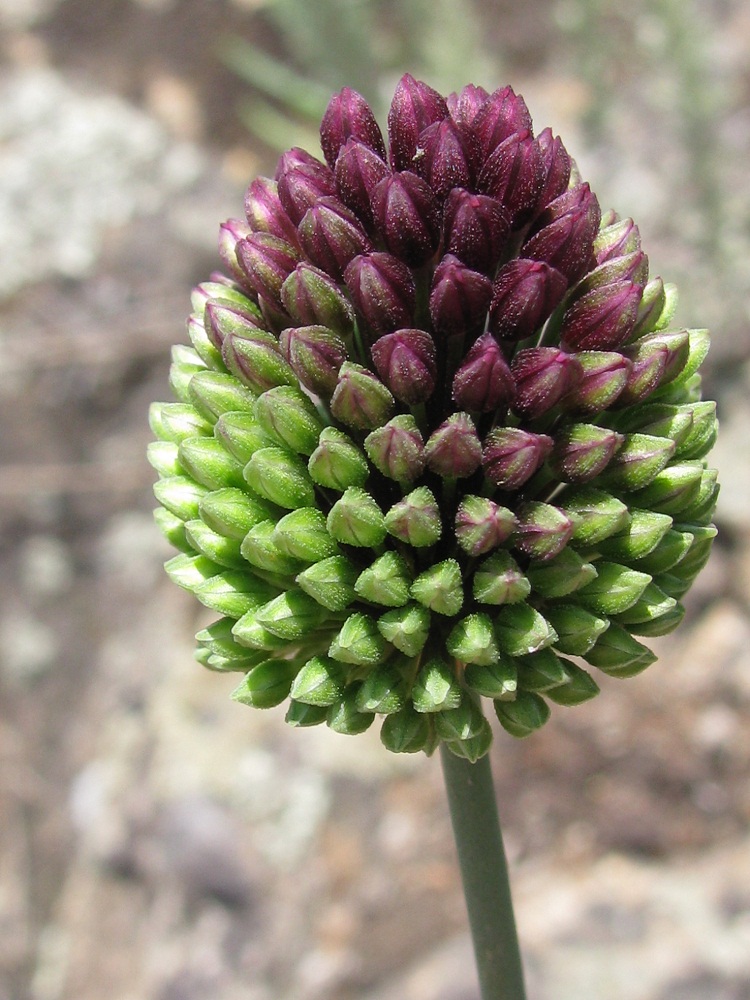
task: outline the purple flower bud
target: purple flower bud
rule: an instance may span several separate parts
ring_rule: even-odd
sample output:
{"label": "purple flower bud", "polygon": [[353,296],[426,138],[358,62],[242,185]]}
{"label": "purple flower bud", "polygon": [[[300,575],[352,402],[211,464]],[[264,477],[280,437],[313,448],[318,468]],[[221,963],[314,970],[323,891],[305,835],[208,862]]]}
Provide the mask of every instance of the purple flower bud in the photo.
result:
{"label": "purple flower bud", "polygon": [[380,251],[355,257],[345,269],[344,278],[356,308],[367,324],[376,334],[383,334],[408,325],[413,321],[416,299],[414,280],[410,269],[394,256]]}
{"label": "purple flower bud", "polygon": [[440,337],[463,336],[474,336],[483,326],[492,291],[492,285],[487,277],[472,270],[451,254],[447,254],[435,269],[429,303],[429,310],[434,330]]}
{"label": "purple flower bud", "polygon": [[383,179],[374,189],[372,206],[376,225],[383,238],[388,250],[410,266],[417,267],[428,261],[437,248],[440,237],[440,215],[437,202],[427,182],[408,170]]}
{"label": "purple flower bud", "polygon": [[274,176],[274,180],[278,182],[281,176],[286,170],[293,169],[299,166],[312,166],[325,167],[322,161],[301,147],[292,147],[281,155],[278,160]]}
{"label": "purple flower bud", "polygon": [[375,429],[367,437],[364,443],[369,459],[381,473],[388,478],[404,483],[411,483],[420,476],[424,468],[424,441],[413,417],[409,414],[403,414],[394,417],[382,426]]}
{"label": "purple flower bud", "polygon": [[338,286],[327,274],[306,262],[301,262],[286,279],[281,290],[281,300],[286,311],[296,323],[306,326],[311,325],[322,325],[346,337],[352,332],[354,321],[354,313],[351,305]]}
{"label": "purple flower bud", "polygon": [[453,93],[449,95],[446,101],[451,117],[460,127],[467,127],[472,126],[478,114],[490,95],[483,87],[470,84],[464,87],[459,93]]}
{"label": "purple flower bud", "polygon": [[230,219],[220,225],[219,232],[218,251],[222,261],[235,279],[242,285],[247,285],[248,279],[237,258],[237,243],[252,233],[250,228],[246,223],[236,219]]}
{"label": "purple flower bud", "polygon": [[483,464],[486,477],[497,486],[507,490],[517,489],[530,479],[533,474],[539,469],[552,449],[553,439],[545,435],[536,434],[517,428],[504,427],[492,431],[485,440],[483,450]]}
{"label": "purple flower bud", "polygon": [[666,304],[666,291],[664,283],[661,277],[657,277],[645,285],[639,307],[635,325],[631,333],[632,340],[642,336],[653,330],[661,316]]}
{"label": "purple flower bud", "polygon": [[392,166],[397,170],[407,170],[413,168],[413,159],[417,151],[419,136],[427,127],[448,117],[448,108],[444,98],[426,84],[416,80],[409,74],[405,74],[397,85],[388,115],[388,131]]}
{"label": "purple flower bud", "polygon": [[571,171],[571,160],[560,138],[553,136],[550,128],[545,128],[537,137],[536,141],[540,152],[542,164],[542,173],[544,178],[535,208],[535,212],[541,212],[549,203],[567,190]]}
{"label": "purple flower bud", "polygon": [[251,229],[256,232],[267,232],[282,239],[295,246],[297,242],[296,226],[287,215],[279,199],[276,181],[261,176],[252,182],[245,195],[245,213]]}
{"label": "purple flower bud", "polygon": [[288,276],[295,268],[300,259],[299,253],[293,246],[282,239],[269,233],[260,232],[251,234],[237,244],[237,255],[240,265],[246,274],[253,289],[278,309],[282,309],[281,296],[281,287]]}
{"label": "purple flower bud", "polygon": [[515,389],[512,375],[501,349],[492,335],[488,333],[482,335],[472,346],[454,377],[452,394],[455,401],[462,409],[473,411],[490,412],[510,403],[513,397]]}
{"label": "purple flower bud", "polygon": [[472,149],[471,134],[461,130],[451,118],[446,118],[425,129],[419,136],[419,154],[415,159],[412,169],[425,179],[437,197],[442,201],[454,187],[469,187],[473,182],[476,159],[476,149]]}
{"label": "purple flower bud", "polygon": [[374,374],[362,366],[346,361],[341,367],[336,388],[330,403],[331,413],[335,418],[348,426],[361,430],[372,429],[383,425],[393,413],[395,401],[391,393]]}
{"label": "purple flower bud", "polygon": [[574,357],[555,347],[538,347],[520,351],[515,355],[510,369],[516,386],[516,393],[511,407],[515,413],[528,419],[535,419],[555,406],[581,380],[582,372],[580,364]]}
{"label": "purple flower bud", "polygon": [[510,136],[495,148],[483,166],[478,179],[478,190],[500,200],[510,216],[513,228],[517,228],[528,222],[538,201],[540,189],[544,181],[543,163],[540,150],[529,132],[524,130]]}
{"label": "purple flower bud", "polygon": [[532,120],[524,99],[513,91],[512,87],[507,86],[497,90],[484,101],[473,121],[474,130],[479,140],[482,157],[486,160],[502,142],[515,133],[523,131],[532,132]]}
{"label": "purple flower bud", "polygon": [[572,291],[572,298],[576,300],[588,292],[611,285],[620,281],[630,281],[641,286],[645,285],[648,279],[648,257],[640,250],[604,261],[588,272]]}
{"label": "purple flower bud", "polygon": [[574,525],[572,520],[560,509],[549,504],[537,502],[523,504],[517,514],[517,526],[515,534],[515,546],[531,558],[543,561],[551,560],[561,553],[573,535]]}
{"label": "purple flower bud", "polygon": [[371,249],[371,243],[356,217],[337,198],[325,197],[318,200],[315,205],[308,210],[300,223],[298,231],[301,246],[310,260],[337,280],[342,278],[344,269],[354,257]]}
{"label": "purple flower bud", "polygon": [[280,159],[277,177],[277,186],[279,199],[285,211],[293,223],[298,225],[306,212],[320,198],[337,194],[332,171],[325,165],[316,160],[302,164],[295,164],[293,158],[290,166],[285,160],[290,154],[284,153]]}
{"label": "purple flower bud", "polygon": [[372,193],[379,182],[389,175],[390,171],[384,160],[375,152],[363,143],[350,139],[341,150],[335,166],[335,183],[340,198],[368,227],[372,227],[374,221],[371,203]]}
{"label": "purple flower bud", "polygon": [[427,487],[419,487],[393,506],[385,515],[385,522],[389,533],[405,543],[417,548],[431,546],[439,540],[442,532],[442,527],[439,506],[432,492]]}
{"label": "purple flower bud", "polygon": [[386,155],[383,137],[372,110],[361,94],[351,88],[345,87],[331,98],[322,120],[320,128],[321,147],[328,165],[333,169],[341,148],[351,139],[356,140],[372,150],[384,160]]}
{"label": "purple flower bud", "polygon": [[647,336],[629,346],[624,353],[633,360],[646,356],[650,353],[659,351],[665,347],[667,352],[665,370],[659,384],[664,385],[676,378],[684,370],[690,355],[690,334],[685,330],[674,332],[659,332]]}
{"label": "purple flower bud", "polygon": [[636,252],[641,249],[641,243],[639,229],[632,219],[627,219],[613,222],[609,225],[605,225],[602,219],[602,226],[594,241],[594,253],[597,264]]}
{"label": "purple flower bud", "polygon": [[538,330],[562,301],[567,287],[567,281],[561,273],[544,261],[517,259],[508,262],[499,272],[495,280],[489,318],[489,328],[497,337],[508,340],[519,341],[528,338]]}
{"label": "purple flower bud", "polygon": [[643,350],[624,348],[624,356],[632,363],[628,374],[625,387],[617,399],[617,406],[630,406],[647,398],[660,384],[664,376],[667,365],[668,351],[666,345],[661,344],[654,350]]}
{"label": "purple flower bud", "polygon": [[257,319],[242,312],[233,305],[229,305],[219,301],[209,301],[206,306],[204,316],[206,334],[213,345],[220,350],[226,337],[230,334],[236,334],[240,336],[251,335],[260,329]]}
{"label": "purple flower bud", "polygon": [[316,394],[325,398],[330,397],[337,386],[339,369],[347,359],[346,345],[340,336],[332,330],[320,325],[310,325],[299,328],[289,328],[282,331],[279,343],[281,352],[288,362],[302,384]]}
{"label": "purple flower bud", "polygon": [[631,362],[618,352],[598,352],[590,351],[573,355],[581,366],[582,372],[581,380],[565,398],[563,402],[566,409],[576,412],[591,414],[608,409],[617,399],[625,388],[632,366]]}
{"label": "purple flower bud", "polygon": [[490,499],[476,496],[468,496],[461,501],[456,514],[455,523],[456,537],[461,547],[472,557],[477,557],[496,548],[509,538],[515,529],[515,517],[509,509],[500,506]]}
{"label": "purple flower bud", "polygon": [[575,424],[556,435],[549,463],[562,481],[580,483],[593,479],[605,469],[624,440],[623,436],[609,429],[587,424]]}
{"label": "purple flower bud", "polygon": [[446,250],[474,270],[484,273],[493,272],[510,231],[510,218],[498,199],[484,195],[474,194],[462,187],[454,187],[448,196],[444,210],[444,243]]}
{"label": "purple flower bud", "polygon": [[469,476],[481,465],[482,449],[473,421],[467,413],[459,412],[453,414],[432,433],[425,446],[425,455],[427,466],[431,471],[442,477],[449,478],[464,478]]}
{"label": "purple flower bud", "polygon": [[404,329],[382,336],[371,348],[372,358],[380,377],[399,401],[410,406],[425,402],[432,395],[437,375],[436,355],[434,342],[428,333],[420,329]]}
{"label": "purple flower bud", "polygon": [[567,350],[614,350],[626,342],[634,325],[643,287],[631,281],[618,281],[612,284],[597,288],[575,301],[565,313],[560,333],[561,344]]}
{"label": "purple flower bud", "polygon": [[545,261],[561,272],[571,284],[580,278],[589,268],[592,258],[593,241],[598,229],[600,218],[599,203],[587,184],[581,184],[554,199],[536,220],[521,250],[521,256]]}

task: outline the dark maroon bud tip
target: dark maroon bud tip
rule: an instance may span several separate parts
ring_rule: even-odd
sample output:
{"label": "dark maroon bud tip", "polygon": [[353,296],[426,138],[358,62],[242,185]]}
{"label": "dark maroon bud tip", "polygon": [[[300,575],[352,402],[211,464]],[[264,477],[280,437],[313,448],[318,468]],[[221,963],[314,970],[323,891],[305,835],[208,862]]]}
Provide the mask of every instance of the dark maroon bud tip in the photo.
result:
{"label": "dark maroon bud tip", "polygon": [[428,468],[441,477],[454,478],[464,478],[469,476],[481,465],[482,449],[473,421],[467,413],[460,412],[454,414],[436,429],[427,441],[425,448],[425,456]]}
{"label": "dark maroon bud tip", "polygon": [[285,169],[280,173],[277,183],[279,199],[289,218],[298,225],[309,208],[316,204],[319,199],[337,194],[333,172],[323,164],[314,163],[300,165]]}
{"label": "dark maroon bud tip", "polygon": [[482,156],[485,160],[502,142],[515,133],[526,131],[531,132],[533,127],[531,115],[523,98],[515,93],[512,87],[507,86],[493,92],[482,104],[473,120],[474,129],[479,141]]}
{"label": "dark maroon bud tip", "polygon": [[298,251],[293,246],[282,239],[269,233],[259,232],[251,234],[237,243],[237,255],[239,263],[257,294],[264,297],[280,311],[281,307],[280,293],[282,285],[288,276],[295,268],[300,259]]}
{"label": "dark maroon bud tip", "polygon": [[410,325],[413,321],[416,299],[414,279],[409,268],[391,254],[379,252],[356,256],[345,269],[344,279],[356,309],[375,334],[384,334]]}
{"label": "dark maroon bud tip", "polygon": [[335,165],[335,179],[337,191],[342,201],[370,228],[374,222],[371,204],[372,193],[379,182],[389,175],[390,171],[384,160],[370,148],[357,140],[350,139],[341,149]]}
{"label": "dark maroon bud tip", "polygon": [[281,353],[290,365],[300,382],[317,395],[327,398],[331,396],[337,385],[339,370],[347,357],[346,346],[341,337],[332,330],[320,325],[311,325],[306,327],[285,329],[281,334],[279,344]]}
{"label": "dark maroon bud tip", "polygon": [[372,204],[375,223],[389,251],[410,266],[417,267],[429,260],[437,248],[440,237],[440,214],[437,202],[428,184],[413,172],[405,171],[385,178],[374,188]]}
{"label": "dark maroon bud tip", "polygon": [[437,373],[435,345],[428,333],[419,329],[403,329],[383,336],[374,344],[371,350],[373,361],[380,377],[396,398],[407,405],[414,405],[425,402],[433,392]]}
{"label": "dark maroon bud tip", "polygon": [[207,335],[216,348],[221,349],[224,341],[229,334],[236,334],[242,336],[249,336],[261,329],[256,321],[250,316],[243,314],[241,310],[220,301],[210,301],[205,305],[204,318],[204,323]]}
{"label": "dark maroon bud tip", "polygon": [[460,126],[465,128],[473,125],[475,119],[490,95],[483,87],[470,84],[464,87],[459,93],[453,93],[449,95],[446,101],[451,117]]}
{"label": "dark maroon bud tip", "polygon": [[593,259],[593,241],[598,229],[601,215],[598,202],[587,184],[583,183],[567,191],[552,201],[536,220],[521,250],[521,256],[545,261],[562,273],[571,285],[589,269]]}
{"label": "dark maroon bud tip", "polygon": [[384,160],[386,153],[382,134],[372,109],[362,95],[350,88],[346,87],[331,98],[321,123],[320,129],[321,147],[328,165],[333,168],[341,148],[349,139],[353,139],[368,147]]}
{"label": "dark maroon bud tip", "polygon": [[515,413],[528,419],[533,419],[542,415],[553,407],[578,384],[582,376],[581,364],[571,355],[555,347],[539,347],[523,350],[517,353],[511,366],[511,371],[516,387],[516,393],[511,407]]}
{"label": "dark maroon bud tip", "polygon": [[300,223],[298,231],[301,246],[310,260],[336,280],[340,280],[346,267],[354,257],[371,249],[370,240],[354,214],[335,197],[325,197],[318,200],[315,205],[308,210]]}
{"label": "dark maroon bud tip", "polygon": [[571,160],[560,138],[553,136],[550,128],[546,128],[538,135],[536,140],[541,156],[543,180],[535,210],[538,214],[552,201],[567,190],[571,172]]}
{"label": "dark maroon bud tip", "polygon": [[314,166],[325,168],[325,164],[319,159],[301,147],[293,147],[284,152],[279,158],[274,176],[274,180],[278,181],[283,173],[288,170],[301,166]]}
{"label": "dark maroon bud tip", "polygon": [[509,262],[500,270],[495,280],[489,318],[489,328],[499,338],[515,341],[524,340],[537,332],[563,299],[567,286],[566,278],[553,267],[543,261],[524,259],[517,259]]}
{"label": "dark maroon bud tip", "polygon": [[473,150],[469,133],[463,133],[451,118],[446,118],[428,127],[419,135],[418,150],[412,169],[425,179],[437,197],[442,201],[454,187],[466,187],[472,185],[477,156],[475,147]]}
{"label": "dark maroon bud tip", "polygon": [[447,199],[444,210],[444,244],[448,252],[476,271],[488,273],[494,270],[510,232],[510,217],[497,199],[484,195],[474,194],[462,187],[454,187]]}
{"label": "dark maroon bud tip", "polygon": [[388,131],[392,166],[397,170],[406,170],[413,169],[413,160],[416,153],[420,134],[429,126],[448,117],[448,108],[444,98],[436,91],[424,83],[416,80],[409,74],[405,74],[397,85],[388,115]]}
{"label": "dark maroon bud tip", "polygon": [[488,333],[481,335],[472,346],[456,373],[453,382],[453,398],[460,408],[471,411],[490,412],[510,403],[514,395],[515,387],[511,372],[500,347],[492,335]]}
{"label": "dark maroon bud tip", "polygon": [[524,130],[511,135],[496,147],[482,167],[477,184],[480,191],[498,199],[509,214],[513,228],[519,228],[530,220],[536,206],[544,179],[542,159],[540,149],[529,132]]}
{"label": "dark maroon bud tip", "polygon": [[289,218],[280,201],[276,181],[263,176],[253,181],[247,190],[245,197],[245,214],[251,229],[257,232],[267,232],[282,239],[296,247],[297,243],[296,225]]}
{"label": "dark maroon bud tip", "polygon": [[430,316],[436,333],[441,337],[462,336],[472,337],[483,327],[492,292],[492,285],[488,278],[468,267],[452,254],[447,254],[435,269],[429,303]]}
{"label": "dark maroon bud tip", "polygon": [[561,345],[567,350],[596,350],[609,351],[614,350],[626,343],[636,322],[643,286],[626,280],[597,288],[577,299],[565,313],[560,332]]}
{"label": "dark maroon bud tip", "polygon": [[482,459],[486,477],[498,487],[508,490],[518,489],[539,469],[552,449],[553,442],[550,437],[533,433],[517,428],[504,427],[491,432],[485,440]]}

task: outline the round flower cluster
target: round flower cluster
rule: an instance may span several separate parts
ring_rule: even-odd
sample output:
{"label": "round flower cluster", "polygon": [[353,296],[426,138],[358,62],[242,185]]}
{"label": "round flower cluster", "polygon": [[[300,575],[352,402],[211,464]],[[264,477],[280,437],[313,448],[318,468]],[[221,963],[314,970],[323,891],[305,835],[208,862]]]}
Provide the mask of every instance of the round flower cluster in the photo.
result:
{"label": "round flower cluster", "polygon": [[699,367],[709,346],[706,330],[669,330],[677,293],[659,278],[650,279],[636,224],[601,209],[559,139],[546,129],[535,136],[526,103],[509,86],[490,94],[474,85],[446,98],[407,74],[398,85],[388,115],[388,151],[372,110],[359,94],[346,88],[332,98],[321,124],[322,160],[296,147],[281,155],[274,179],[259,177],[247,189],[244,220],[229,220],[220,229],[219,250],[226,272],[195,288],[188,330],[192,345],[174,347],[170,384],[177,401],[152,406],[150,459],[159,474],[157,524],[181,553],[166,564],[170,577],[222,617],[197,634],[198,660],[213,670],[244,672],[235,699],[262,708],[288,701],[287,722],[298,727],[325,723],[339,733],[358,734],[382,715],[381,739],[392,752],[432,751],[443,740],[455,754],[475,760],[490,748],[488,706],[511,735],[525,737],[547,721],[550,703],[576,705],[598,693],[597,682],[582,662],[617,678],[636,674],[656,659],[639,638],[669,633],[684,615],[679,600],[709,556],[717,476],[703,461],[716,435],[715,405],[701,401]]}

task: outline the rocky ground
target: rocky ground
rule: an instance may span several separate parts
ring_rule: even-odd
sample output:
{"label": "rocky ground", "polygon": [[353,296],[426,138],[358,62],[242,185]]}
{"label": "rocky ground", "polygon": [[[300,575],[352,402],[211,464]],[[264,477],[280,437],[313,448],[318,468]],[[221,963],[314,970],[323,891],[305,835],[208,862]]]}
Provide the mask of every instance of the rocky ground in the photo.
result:
{"label": "rocky ground", "polygon": [[[165,397],[168,348],[179,337],[190,286],[213,269],[216,222],[238,211],[243,185],[263,164],[231,114],[240,89],[210,58],[207,7],[222,10],[230,30],[243,30],[259,3],[0,0],[0,344],[0,1000],[158,1000],[476,1000],[477,993],[438,762],[387,756],[371,733],[350,741],[320,729],[289,731],[278,712],[256,713],[228,701],[235,681],[201,672],[192,659],[192,636],[202,621],[194,600],[167,583],[160,566],[168,554],[151,523],[151,473],[144,461],[147,402]],[[726,88],[725,114],[710,125],[720,151],[706,182],[723,225],[707,235],[694,189],[701,175],[684,171],[677,137],[636,82],[613,108],[607,147],[589,145],[583,115],[587,85],[536,34],[531,61],[533,26],[507,10],[513,44],[503,66],[542,118],[549,111],[559,132],[580,138],[582,163],[600,194],[649,222],[642,227],[660,269],[687,285],[681,320],[715,328],[717,349],[708,379],[721,404],[723,434],[715,455],[724,483],[715,556],[691,593],[685,627],[660,643],[661,661],[637,680],[605,683],[601,697],[579,710],[557,710],[546,729],[524,744],[498,733],[492,757],[528,969],[530,1000],[748,1000],[750,996],[750,617],[750,497],[747,176],[750,21],[739,2],[715,5],[706,44],[711,87]],[[647,46],[660,25],[639,22]],[[557,21],[576,5],[556,4]],[[686,197],[673,197],[681,176]]]}

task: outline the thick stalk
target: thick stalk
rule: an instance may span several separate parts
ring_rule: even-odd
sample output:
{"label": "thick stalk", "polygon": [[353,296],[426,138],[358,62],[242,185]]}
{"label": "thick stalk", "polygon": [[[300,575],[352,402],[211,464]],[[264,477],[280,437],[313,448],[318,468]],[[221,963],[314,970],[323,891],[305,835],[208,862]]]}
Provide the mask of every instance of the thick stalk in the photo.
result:
{"label": "thick stalk", "polygon": [[441,749],[442,762],[478,971],[482,1000],[525,1000],[523,973],[505,856],[489,760],[487,755],[473,764],[454,755],[443,745]]}

